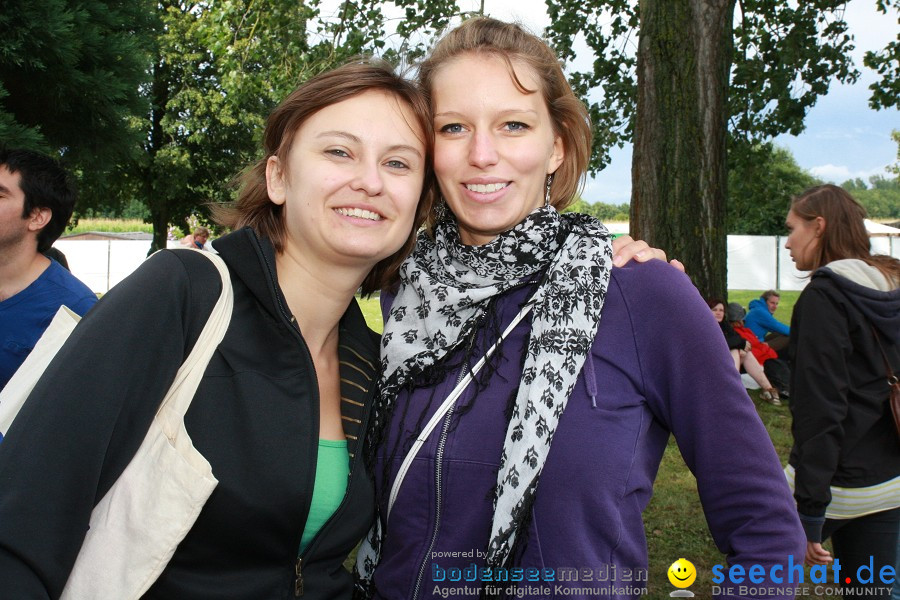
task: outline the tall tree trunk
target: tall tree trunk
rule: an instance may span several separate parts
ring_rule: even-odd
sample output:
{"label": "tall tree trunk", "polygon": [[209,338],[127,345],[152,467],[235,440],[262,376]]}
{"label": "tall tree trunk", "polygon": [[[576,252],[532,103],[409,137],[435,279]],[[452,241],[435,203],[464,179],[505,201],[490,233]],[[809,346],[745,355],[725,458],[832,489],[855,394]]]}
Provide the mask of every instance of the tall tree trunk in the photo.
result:
{"label": "tall tree trunk", "polygon": [[632,173],[631,234],[667,251],[670,256],[680,259],[703,296],[724,296],[726,289],[726,234],[725,225],[727,112],[726,105],[732,49],[732,24],[735,0],[640,0],[640,36],[637,61],[638,93]]}
{"label": "tall tree trunk", "polygon": [[150,218],[153,228],[151,245],[147,256],[166,247],[169,221],[169,212],[166,197],[157,190],[156,179],[159,175],[156,163],[157,154],[164,142],[162,121],[169,98],[168,68],[158,53],[154,64],[151,97],[150,131],[146,147],[147,158],[143,175],[143,188],[144,198],[150,212]]}

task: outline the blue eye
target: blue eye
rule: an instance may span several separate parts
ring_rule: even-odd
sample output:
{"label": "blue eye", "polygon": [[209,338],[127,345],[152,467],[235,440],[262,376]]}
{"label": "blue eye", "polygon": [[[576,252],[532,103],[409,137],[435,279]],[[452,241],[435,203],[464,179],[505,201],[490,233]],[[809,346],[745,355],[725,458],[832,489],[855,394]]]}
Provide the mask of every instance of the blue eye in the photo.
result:
{"label": "blue eye", "polygon": [[457,123],[452,123],[443,126],[439,129],[443,133],[462,133],[463,129],[462,125]]}
{"label": "blue eye", "polygon": [[330,149],[326,151],[326,153],[334,156],[343,157],[349,157],[349,154],[345,151],[341,149]]}
{"label": "blue eye", "polygon": [[399,160],[391,160],[386,163],[388,167],[400,169],[409,169],[409,166],[405,163]]}
{"label": "blue eye", "polygon": [[506,128],[510,131],[523,131],[529,129],[529,127],[526,123],[518,122],[512,121],[514,122],[508,122],[505,124]]}

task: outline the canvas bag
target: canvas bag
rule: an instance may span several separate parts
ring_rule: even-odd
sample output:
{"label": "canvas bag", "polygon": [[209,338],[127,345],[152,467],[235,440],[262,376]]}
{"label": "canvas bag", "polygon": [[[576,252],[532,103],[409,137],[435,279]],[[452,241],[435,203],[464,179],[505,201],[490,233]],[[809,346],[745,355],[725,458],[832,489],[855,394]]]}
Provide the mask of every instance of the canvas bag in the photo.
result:
{"label": "canvas bag", "polygon": [[19,410],[48,365],[74,329],[81,317],[65,306],[61,306],[29,355],[0,392],[0,441],[6,433]]}
{"label": "canvas bag", "polygon": [[[197,250],[178,250],[200,253],[213,262],[222,277],[222,292],[190,354],[178,371],[138,451],[121,475],[91,513],[89,529],[61,597],[66,600],[107,599],[127,600],[140,598],[155,582],[171,558],[177,546],[192,527],[210,494],[218,483],[207,460],[195,449],[185,429],[183,419],[211,357],[224,336],[230,322],[233,305],[233,293],[227,268],[221,258],[211,253]],[[39,358],[45,368],[68,335],[56,329]],[[29,367],[30,391],[43,371]],[[27,385],[24,374],[20,385]]]}

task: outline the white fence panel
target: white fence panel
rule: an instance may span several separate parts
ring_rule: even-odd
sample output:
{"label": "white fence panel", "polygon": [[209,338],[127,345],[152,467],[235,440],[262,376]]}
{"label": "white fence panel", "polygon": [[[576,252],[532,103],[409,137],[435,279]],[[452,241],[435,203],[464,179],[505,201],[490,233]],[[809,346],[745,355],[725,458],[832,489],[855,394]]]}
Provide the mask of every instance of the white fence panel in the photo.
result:
{"label": "white fence panel", "polygon": [[[728,235],[727,240],[727,289],[765,290],[773,288],[787,290],[802,290],[808,281],[804,273],[796,270],[788,252],[784,247],[785,236]],[[58,240],[54,245],[66,255],[71,271],[95,293],[104,293],[135,270],[146,257],[150,244],[150,240]],[[872,236],[871,241],[873,252],[887,254],[900,258],[900,236]],[[179,241],[169,240],[168,247],[181,247]]]}
{"label": "white fence panel", "polygon": [[767,289],[774,286],[777,260],[777,250],[774,236],[728,235],[727,240],[727,289],[748,289],[752,290]]}
{"label": "white fence panel", "polygon": [[778,278],[776,288],[784,290],[802,290],[808,282],[807,272],[800,271],[795,268],[793,261],[788,250],[783,247],[787,237],[775,236],[777,244],[779,260]]}

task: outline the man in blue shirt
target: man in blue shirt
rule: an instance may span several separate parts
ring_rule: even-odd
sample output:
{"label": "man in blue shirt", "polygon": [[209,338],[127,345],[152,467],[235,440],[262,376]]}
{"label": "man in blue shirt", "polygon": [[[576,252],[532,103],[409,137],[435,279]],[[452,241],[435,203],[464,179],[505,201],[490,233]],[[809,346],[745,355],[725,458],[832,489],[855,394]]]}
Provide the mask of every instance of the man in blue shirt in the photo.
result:
{"label": "man in blue shirt", "polygon": [[31,351],[61,305],[66,306],[82,316],[97,301],[96,294],[57,262],[43,255],[64,230],[73,212],[76,195],[72,181],[57,162],[45,155],[23,150],[0,150],[0,389],[2,389]]}
{"label": "man in blue shirt", "polygon": [[752,300],[749,304],[749,310],[744,320],[745,326],[752,330],[760,341],[765,341],[781,356],[782,352],[787,348],[790,330],[789,326],[775,319],[773,315],[777,309],[781,296],[774,290],[768,290],[762,294],[760,298]]}

